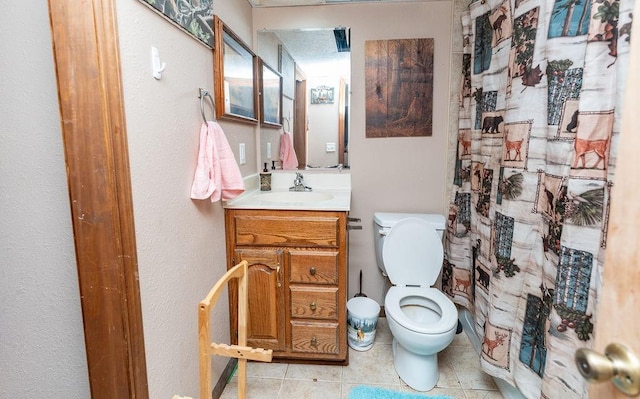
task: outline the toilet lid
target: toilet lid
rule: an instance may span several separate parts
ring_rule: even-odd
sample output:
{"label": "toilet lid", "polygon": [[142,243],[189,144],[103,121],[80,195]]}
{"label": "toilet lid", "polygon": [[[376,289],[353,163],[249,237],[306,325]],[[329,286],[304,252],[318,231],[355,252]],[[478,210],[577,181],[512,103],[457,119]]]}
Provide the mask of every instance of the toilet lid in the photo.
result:
{"label": "toilet lid", "polygon": [[443,248],[440,235],[426,222],[417,218],[408,218],[397,222],[388,233],[383,246],[382,255],[385,268],[391,282],[399,286],[414,285],[424,287],[429,287],[435,284],[441,269],[443,260]]}

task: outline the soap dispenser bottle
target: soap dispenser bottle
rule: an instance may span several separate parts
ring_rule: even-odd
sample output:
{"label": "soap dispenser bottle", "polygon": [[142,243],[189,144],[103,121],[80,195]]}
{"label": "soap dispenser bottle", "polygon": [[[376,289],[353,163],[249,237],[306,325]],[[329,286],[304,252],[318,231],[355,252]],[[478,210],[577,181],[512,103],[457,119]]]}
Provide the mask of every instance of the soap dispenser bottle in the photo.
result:
{"label": "soap dispenser bottle", "polygon": [[267,163],[264,163],[264,168],[263,170],[260,174],[260,190],[263,191],[270,191],[271,189],[271,173],[268,169],[267,167]]}

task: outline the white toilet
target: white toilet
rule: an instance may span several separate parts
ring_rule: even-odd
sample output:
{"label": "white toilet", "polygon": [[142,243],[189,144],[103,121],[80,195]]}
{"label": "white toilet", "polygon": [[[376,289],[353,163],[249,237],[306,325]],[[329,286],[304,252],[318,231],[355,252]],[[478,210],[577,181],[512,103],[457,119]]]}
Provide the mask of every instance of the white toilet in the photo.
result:
{"label": "white toilet", "polygon": [[445,218],[441,215],[398,213],[374,213],[374,231],[377,263],[383,274],[388,276],[393,285],[388,291],[385,298],[385,311],[388,324],[394,338],[393,342],[394,362],[395,368],[402,380],[415,390],[427,391],[433,388],[438,380],[437,354],[448,346],[455,336],[458,320],[457,309],[451,300],[439,290],[433,287],[439,275],[443,261],[442,235],[445,228]]}

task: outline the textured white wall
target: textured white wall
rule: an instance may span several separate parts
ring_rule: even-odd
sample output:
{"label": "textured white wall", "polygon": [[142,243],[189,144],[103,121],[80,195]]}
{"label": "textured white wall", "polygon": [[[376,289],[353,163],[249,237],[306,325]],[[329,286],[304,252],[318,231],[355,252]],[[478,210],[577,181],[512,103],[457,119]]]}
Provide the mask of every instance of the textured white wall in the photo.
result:
{"label": "textured white wall", "polygon": [[[198,397],[197,304],[226,270],[226,252],[224,230],[224,213],[221,203],[189,199],[189,193],[196,164],[201,118],[198,88],[213,89],[213,64],[212,51],[137,1],[117,1],[123,87],[129,146],[134,209],[149,390],[150,398],[168,398],[175,394]],[[232,148],[237,152],[238,142],[246,142],[248,163],[243,168],[244,175],[256,172],[255,140],[256,128],[250,125],[221,123]],[[229,323],[227,297],[223,296],[215,309],[213,319],[214,339],[220,342],[229,342]],[[151,72],[151,45],[158,48],[161,60],[167,64],[161,80],[153,79]],[[214,362],[214,384],[229,359],[217,357]],[[244,11],[244,2],[236,2],[239,13]],[[212,115],[209,106],[205,113]]]}
{"label": "textured white wall", "polygon": [[81,310],[60,122],[47,0],[35,0],[27,2],[9,2],[3,5],[0,21],[0,119],[0,236],[0,379],[0,398],[89,398],[89,390]]}
{"label": "textured white wall", "polygon": [[[374,248],[373,215],[376,211],[401,212],[446,213],[447,150],[449,130],[451,35],[452,1],[434,1],[430,2],[366,3],[335,6],[321,6],[274,8],[257,8],[253,10],[253,29],[287,29],[346,26],[351,28],[351,116],[349,152],[352,178],[352,199],[351,216],[361,218],[363,230],[350,232],[350,280],[349,297],[358,292],[358,271],[363,270],[363,291],[370,297],[383,304],[384,280],[376,264]],[[364,56],[365,40],[424,38],[435,38],[434,92],[433,107],[433,137],[365,139]]]}

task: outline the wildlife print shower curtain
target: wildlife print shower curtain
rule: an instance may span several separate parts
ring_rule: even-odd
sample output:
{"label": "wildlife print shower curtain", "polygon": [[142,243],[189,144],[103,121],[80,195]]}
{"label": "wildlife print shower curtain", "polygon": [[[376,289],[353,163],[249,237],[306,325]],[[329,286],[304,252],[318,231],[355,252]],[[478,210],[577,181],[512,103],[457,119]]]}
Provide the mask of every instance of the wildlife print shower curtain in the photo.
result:
{"label": "wildlife print shower curtain", "polygon": [[481,362],[484,370],[513,384],[528,398],[586,398],[587,387],[573,363],[575,349],[592,345],[597,302],[602,273],[611,188],[614,183],[616,147],[619,135],[634,0],[477,0],[463,17],[464,47],[456,169],[448,221],[442,290],[475,313],[475,330],[482,343]]}

